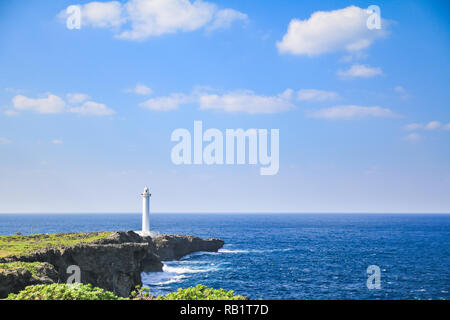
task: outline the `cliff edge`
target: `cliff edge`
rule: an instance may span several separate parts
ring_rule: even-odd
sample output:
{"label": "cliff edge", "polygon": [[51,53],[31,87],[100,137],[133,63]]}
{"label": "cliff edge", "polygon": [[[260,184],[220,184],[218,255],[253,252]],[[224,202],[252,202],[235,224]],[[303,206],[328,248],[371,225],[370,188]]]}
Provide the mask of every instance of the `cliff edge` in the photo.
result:
{"label": "cliff edge", "polygon": [[117,232],[83,233],[70,233],[49,235],[12,236],[0,237],[0,298],[5,298],[10,292],[17,293],[28,285],[46,283],[65,283],[72,273],[67,273],[67,268],[72,265],[80,267],[81,283],[88,283],[112,292],[119,296],[126,297],[138,285],[142,285],[141,272],[151,272],[162,271],[162,261],[177,260],[188,254],[199,251],[210,251],[215,252],[223,246],[224,242],[219,239],[202,239],[194,236],[176,235],[161,235],[157,237],[142,237],[132,231],[117,231]]}

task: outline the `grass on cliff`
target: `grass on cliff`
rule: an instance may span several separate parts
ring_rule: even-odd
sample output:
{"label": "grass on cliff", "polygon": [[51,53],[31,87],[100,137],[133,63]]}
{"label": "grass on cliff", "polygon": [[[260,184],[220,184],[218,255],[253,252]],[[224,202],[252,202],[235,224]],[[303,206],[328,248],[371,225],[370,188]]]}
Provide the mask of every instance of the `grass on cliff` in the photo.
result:
{"label": "grass on cliff", "polygon": [[26,269],[26,270],[30,271],[33,277],[38,277],[38,272],[37,267],[42,267],[46,264],[48,263],[44,262],[23,262],[17,261],[19,262],[0,263],[0,273],[5,272],[11,271],[12,270],[16,270],[20,268]]}
{"label": "grass on cliff", "polygon": [[25,235],[20,235],[0,236],[0,258],[12,255],[25,255],[37,249],[54,246],[58,247],[75,245],[81,243],[89,243],[109,236],[112,232],[98,232],[96,233],[69,233],[47,234]]}
{"label": "grass on cliff", "polygon": [[10,293],[5,300],[128,300],[128,298],[123,298],[115,296],[113,293],[97,287],[94,287],[90,284],[76,284],[72,285],[66,284],[51,284],[49,285],[40,285],[28,286],[17,294]]}

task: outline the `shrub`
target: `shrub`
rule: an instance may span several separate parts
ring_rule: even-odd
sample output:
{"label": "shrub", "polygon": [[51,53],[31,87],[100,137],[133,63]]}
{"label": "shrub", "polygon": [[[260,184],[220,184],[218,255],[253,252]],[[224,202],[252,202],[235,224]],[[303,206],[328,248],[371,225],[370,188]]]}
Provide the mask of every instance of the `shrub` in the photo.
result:
{"label": "shrub", "polygon": [[102,289],[97,287],[94,287],[90,284],[75,284],[71,285],[65,284],[50,284],[48,285],[40,285],[28,286],[23,290],[16,294],[10,293],[6,299],[7,300],[126,300],[126,298],[121,298],[116,296],[111,292]]}
{"label": "shrub", "polygon": [[[16,294],[11,293],[5,300],[129,300],[129,298],[116,297],[113,293],[97,287],[94,287],[90,284],[75,284],[71,285],[65,284],[48,284],[46,285],[36,285],[28,286],[23,290]],[[203,285],[196,285],[198,286],[184,289],[180,288],[178,291],[170,293],[164,296],[160,295],[155,299],[162,300],[248,300],[248,298],[240,295],[235,295],[233,290],[227,291],[223,289],[218,289],[209,288]],[[135,290],[131,293],[131,298],[137,300],[153,300],[154,298],[149,293],[148,289],[137,286]]]}
{"label": "shrub", "polygon": [[234,295],[234,290],[227,291],[223,289],[217,289],[209,288],[200,284],[195,287],[188,288],[184,289],[180,288],[175,292],[169,293],[164,296],[160,295],[156,298],[159,300],[248,300],[248,298],[240,295]]}
{"label": "shrub", "polygon": [[154,298],[150,293],[148,288],[145,288],[138,285],[135,288],[130,294],[130,298],[131,298],[134,300],[153,300]]}

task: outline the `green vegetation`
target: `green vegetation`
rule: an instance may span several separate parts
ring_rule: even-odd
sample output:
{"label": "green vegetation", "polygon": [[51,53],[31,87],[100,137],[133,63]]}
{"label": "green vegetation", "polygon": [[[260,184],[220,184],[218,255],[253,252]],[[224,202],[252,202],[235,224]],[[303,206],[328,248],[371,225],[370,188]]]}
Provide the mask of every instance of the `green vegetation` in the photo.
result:
{"label": "green vegetation", "polygon": [[76,284],[72,285],[64,284],[51,284],[49,285],[39,285],[29,286],[17,294],[9,294],[5,300],[128,300],[128,298],[121,298],[116,296],[110,292],[97,287],[94,287],[90,284]]}
{"label": "green vegetation", "polygon": [[[46,285],[38,285],[28,286],[23,290],[16,294],[11,293],[5,300],[128,300],[132,299],[139,300],[152,300],[156,298],[150,295],[148,289],[138,286],[131,294],[130,298],[123,298],[115,296],[113,293],[97,287],[94,287],[90,284],[48,284]],[[170,293],[164,296],[159,296],[155,299],[162,300],[248,300],[248,298],[240,295],[235,295],[233,290],[227,291],[223,289],[215,289],[209,288],[203,285],[198,285],[195,287],[180,289],[176,292]]]}
{"label": "green vegetation", "polygon": [[132,291],[130,295],[132,299],[138,300],[150,298],[152,298],[151,293],[150,295],[149,289],[138,285],[134,288],[136,289]]}
{"label": "green vegetation", "polygon": [[31,272],[32,276],[36,278],[38,277],[38,272],[37,267],[42,267],[49,263],[43,262],[22,262],[18,261],[20,262],[0,263],[0,273],[21,268],[25,269]]}
{"label": "green vegetation", "polygon": [[200,284],[195,287],[188,288],[184,289],[179,288],[177,292],[168,293],[167,295],[163,296],[161,295],[156,298],[159,300],[248,300],[248,298],[240,295],[234,295],[234,290],[227,291],[223,289],[218,289],[209,288]]}
{"label": "green vegetation", "polygon": [[69,233],[47,234],[25,235],[20,235],[0,236],[0,257],[5,257],[11,255],[26,255],[35,250],[47,247],[59,247],[75,245],[81,243],[88,243],[108,237],[112,232],[99,232],[97,233]]}

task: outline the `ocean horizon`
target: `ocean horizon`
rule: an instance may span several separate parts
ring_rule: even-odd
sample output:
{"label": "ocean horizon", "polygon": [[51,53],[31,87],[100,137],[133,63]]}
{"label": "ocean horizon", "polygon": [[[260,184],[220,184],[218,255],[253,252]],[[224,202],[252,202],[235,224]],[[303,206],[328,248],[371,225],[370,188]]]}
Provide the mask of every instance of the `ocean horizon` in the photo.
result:
{"label": "ocean horizon", "polygon": [[[163,294],[199,284],[230,290],[255,299],[449,299],[450,277],[450,214],[305,214],[286,213],[282,214],[239,214],[173,213],[169,214],[150,214],[150,229],[163,234],[187,234],[204,238],[215,237],[225,241],[224,247],[217,252],[197,252],[184,257],[178,261],[164,261],[163,272],[142,273],[142,282],[154,295]],[[141,213],[52,214],[0,214],[0,235],[43,233],[141,230]],[[381,288],[369,290],[367,286],[367,268],[371,265],[379,266],[381,271]]]}

